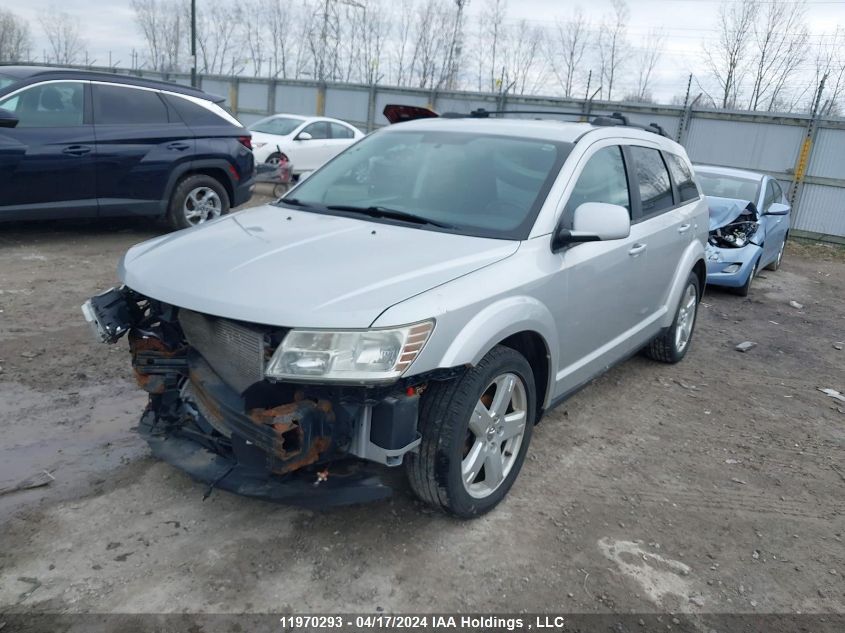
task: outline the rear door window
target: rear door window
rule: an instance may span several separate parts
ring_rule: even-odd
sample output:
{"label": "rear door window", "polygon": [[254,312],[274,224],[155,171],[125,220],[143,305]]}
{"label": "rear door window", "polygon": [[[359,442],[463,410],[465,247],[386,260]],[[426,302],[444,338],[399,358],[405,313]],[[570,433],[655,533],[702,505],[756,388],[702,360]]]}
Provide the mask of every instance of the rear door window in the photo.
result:
{"label": "rear door window", "polygon": [[14,112],[19,119],[18,128],[46,127],[71,127],[84,125],[84,107],[85,95],[84,82],[61,81],[59,82],[50,82],[34,85],[0,101],[0,108]]}
{"label": "rear door window", "polygon": [[670,172],[680,197],[680,203],[699,199],[699,193],[691,170],[687,162],[678,156],[670,153],[665,153],[664,156],[668,165]]}
{"label": "rear door window", "polygon": [[589,202],[607,203],[622,206],[628,209],[630,215],[631,208],[629,190],[624,160],[620,146],[611,146],[600,149],[591,156],[578,177],[565,209],[567,220],[571,222],[575,209],[582,204]]}
{"label": "rear door window", "polygon": [[96,125],[120,124],[124,125],[167,124],[169,120],[167,107],[156,91],[112,85],[93,84],[94,121]]}
{"label": "rear door window", "polygon": [[672,208],[674,204],[670,179],[668,171],[659,151],[655,149],[638,146],[630,146],[629,150],[634,162],[634,170],[637,178],[643,218],[647,218]]}

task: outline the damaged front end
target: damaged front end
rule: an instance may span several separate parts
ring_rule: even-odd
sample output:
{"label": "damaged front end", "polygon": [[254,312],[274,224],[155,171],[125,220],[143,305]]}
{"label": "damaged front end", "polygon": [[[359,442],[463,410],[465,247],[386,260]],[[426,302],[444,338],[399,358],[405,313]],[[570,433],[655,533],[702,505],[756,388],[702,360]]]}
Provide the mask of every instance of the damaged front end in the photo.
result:
{"label": "damaged front end", "polygon": [[378,387],[293,384],[265,378],[264,367],[289,330],[202,314],[156,301],[122,286],[93,297],[81,309],[99,340],[112,344],[127,334],[136,381],[150,396],[138,428],[156,457],[176,466],[209,485],[245,495],[313,507],[370,501],[390,496],[391,488],[382,481],[383,466],[397,466],[419,443],[417,420],[419,397],[425,383],[405,381]]}
{"label": "damaged front end", "polygon": [[759,221],[759,213],[753,202],[743,200],[714,197],[708,197],[710,216],[710,231],[706,248],[707,272],[707,284],[738,288],[746,285],[763,251],[761,244],[762,228]]}

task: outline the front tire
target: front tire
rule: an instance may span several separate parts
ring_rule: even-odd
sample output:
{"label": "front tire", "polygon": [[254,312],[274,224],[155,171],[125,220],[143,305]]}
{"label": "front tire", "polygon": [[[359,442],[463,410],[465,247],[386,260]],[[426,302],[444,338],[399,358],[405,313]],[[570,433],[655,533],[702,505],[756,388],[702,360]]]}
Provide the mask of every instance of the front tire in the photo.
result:
{"label": "front tire", "polygon": [[759,258],[755,262],[747,280],[745,284],[738,288],[734,289],[735,294],[739,296],[746,297],[749,295],[751,286],[754,278],[757,274],[759,262]]}
{"label": "front tire", "polygon": [[511,348],[496,346],[475,366],[453,381],[430,383],[422,396],[420,416],[421,445],[418,452],[406,455],[406,470],[411,487],[420,499],[458,518],[471,518],[479,516],[494,508],[507,494],[521,469],[533,430],[536,408],[536,391],[532,369],[524,357]]}
{"label": "front tire", "polygon": [[786,242],[786,238],[785,236],[780,246],[776,260],[770,264],[766,268],[772,271],[776,271],[781,267]]}
{"label": "front tire", "polygon": [[683,359],[689,348],[692,339],[700,296],[699,280],[695,273],[691,273],[682,294],[672,325],[663,331],[648,344],[645,349],[646,355],[656,361],[673,364]]}
{"label": "front tire", "polygon": [[226,214],[230,208],[230,200],[225,188],[222,184],[213,177],[203,174],[194,174],[186,177],[179,182],[174,190],[169,204],[167,218],[171,229],[178,230],[198,225]]}

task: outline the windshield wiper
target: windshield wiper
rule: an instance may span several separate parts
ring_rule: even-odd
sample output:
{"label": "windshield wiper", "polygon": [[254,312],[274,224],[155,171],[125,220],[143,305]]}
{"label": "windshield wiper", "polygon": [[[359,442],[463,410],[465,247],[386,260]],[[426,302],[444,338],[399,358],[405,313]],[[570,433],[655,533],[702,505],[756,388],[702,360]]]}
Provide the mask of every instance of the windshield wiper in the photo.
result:
{"label": "windshield wiper", "polygon": [[286,204],[292,206],[311,209],[324,209],[324,207],[303,201],[296,198],[282,198],[276,201],[279,203]]}
{"label": "windshield wiper", "polygon": [[411,223],[431,225],[436,227],[450,229],[454,228],[452,225],[444,223],[411,213],[403,211],[375,205],[366,207],[362,207],[350,205],[328,205],[326,208],[330,210],[346,211],[363,214],[372,217],[394,219]]}

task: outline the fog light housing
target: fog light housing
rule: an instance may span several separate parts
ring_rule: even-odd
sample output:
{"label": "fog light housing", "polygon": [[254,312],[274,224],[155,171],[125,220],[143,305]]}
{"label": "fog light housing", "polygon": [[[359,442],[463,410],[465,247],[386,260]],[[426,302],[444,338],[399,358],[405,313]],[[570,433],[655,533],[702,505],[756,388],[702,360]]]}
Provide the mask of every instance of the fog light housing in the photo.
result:
{"label": "fog light housing", "polygon": [[738,263],[734,263],[724,268],[722,272],[727,274],[731,274],[735,273],[739,271],[742,265]]}

